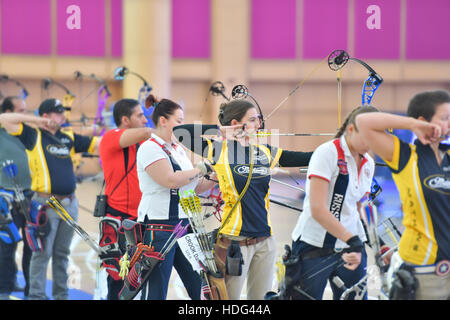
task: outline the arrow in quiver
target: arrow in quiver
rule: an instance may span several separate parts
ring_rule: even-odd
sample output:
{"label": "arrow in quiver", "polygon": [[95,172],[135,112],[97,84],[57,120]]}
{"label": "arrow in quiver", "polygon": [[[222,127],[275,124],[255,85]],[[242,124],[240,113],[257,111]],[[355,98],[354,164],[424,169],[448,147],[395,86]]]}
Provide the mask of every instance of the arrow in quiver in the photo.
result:
{"label": "arrow in quiver", "polygon": [[181,207],[188,217],[189,222],[199,244],[200,248],[206,257],[205,265],[201,265],[202,269],[201,275],[203,283],[202,286],[202,298],[208,300],[228,300],[227,290],[224,277],[216,265],[213,252],[213,246],[210,240],[210,236],[206,231],[206,230],[201,212],[201,204],[200,199],[193,190],[183,192],[185,193],[179,192]]}

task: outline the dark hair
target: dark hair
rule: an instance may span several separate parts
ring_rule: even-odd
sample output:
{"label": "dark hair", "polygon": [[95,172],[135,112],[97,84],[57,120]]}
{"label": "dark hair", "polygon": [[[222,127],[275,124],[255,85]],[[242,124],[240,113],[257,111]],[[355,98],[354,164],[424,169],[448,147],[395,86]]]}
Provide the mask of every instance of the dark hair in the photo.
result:
{"label": "dark hair", "polygon": [[439,90],[435,91],[430,91],[422,92],[417,94],[410,100],[407,111],[407,116],[415,118],[423,117],[430,122],[436,111],[436,107],[444,103],[450,102],[450,97],[448,92],[444,90]]}
{"label": "dark hair", "polygon": [[121,120],[123,116],[130,118],[133,112],[133,109],[137,106],[139,106],[139,102],[137,100],[133,99],[122,99],[117,102],[116,102],[114,106],[113,112],[114,122],[118,128],[121,124]]}
{"label": "dark hair", "polygon": [[218,118],[221,125],[225,126],[230,125],[232,120],[234,119],[240,122],[250,108],[257,108],[250,101],[242,99],[236,99],[226,103],[221,103]]}
{"label": "dark hair", "polygon": [[363,113],[377,112],[380,111],[376,108],[372,106],[360,106],[356,108],[347,116],[347,117],[335,136],[335,138],[339,138],[344,134],[346,129],[347,129],[348,125],[353,124],[356,130],[357,130],[356,124],[355,122],[356,116]]}
{"label": "dark hair", "polygon": [[162,99],[158,101],[154,95],[150,95],[146,98],[145,105],[147,109],[154,105],[154,109],[152,115],[152,120],[156,127],[158,126],[159,120],[161,116],[167,119],[178,109],[183,109],[180,105],[168,99]]}
{"label": "dark hair", "polygon": [[7,111],[14,112],[14,105],[13,101],[17,99],[20,99],[20,97],[14,96],[7,96],[3,101],[0,108],[0,113],[3,113]]}

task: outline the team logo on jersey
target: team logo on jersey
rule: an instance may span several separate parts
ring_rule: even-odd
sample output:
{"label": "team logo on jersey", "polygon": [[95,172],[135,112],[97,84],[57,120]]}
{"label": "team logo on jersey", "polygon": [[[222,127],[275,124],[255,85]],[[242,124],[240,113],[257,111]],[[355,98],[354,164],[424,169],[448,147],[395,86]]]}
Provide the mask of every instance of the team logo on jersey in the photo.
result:
{"label": "team logo on jersey", "polygon": [[66,137],[62,137],[61,139],[60,137],[60,141],[64,144],[66,144],[66,145],[71,143],[71,142],[70,138]]}
{"label": "team logo on jersey", "polygon": [[[264,166],[258,165],[254,165],[252,173],[253,178],[262,178],[268,176],[270,173],[270,168]],[[238,165],[233,168],[234,172],[239,175],[247,177],[249,173],[250,169],[250,165]]]}
{"label": "team logo on jersey", "polygon": [[338,164],[337,164],[339,168],[339,173],[344,175],[348,175],[347,163],[345,161],[338,159]]}
{"label": "team logo on jersey", "polygon": [[68,147],[64,145],[60,145],[49,144],[46,148],[47,152],[56,157],[61,158],[68,158],[70,155],[70,151]]}
{"label": "team logo on jersey", "polygon": [[445,177],[444,175],[433,175],[426,178],[425,177],[424,184],[425,186],[430,189],[447,195],[450,195],[450,179]]}

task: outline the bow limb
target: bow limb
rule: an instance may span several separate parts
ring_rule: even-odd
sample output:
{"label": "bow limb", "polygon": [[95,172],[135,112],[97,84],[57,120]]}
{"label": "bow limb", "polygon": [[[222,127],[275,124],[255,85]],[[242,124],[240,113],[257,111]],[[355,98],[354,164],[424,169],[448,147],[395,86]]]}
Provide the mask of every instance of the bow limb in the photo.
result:
{"label": "bow limb", "polygon": [[[79,71],[75,71],[75,79],[91,78],[100,84],[98,91],[98,105],[94,119],[94,123],[93,136],[102,136],[105,131],[105,123],[103,113],[103,109],[105,108],[107,99],[111,96],[109,89],[105,81],[99,78],[94,74],[84,75]],[[103,126],[102,130],[98,133],[97,130],[97,126]],[[86,96],[83,100],[87,98],[92,92]],[[80,105],[82,105],[81,103],[80,101]]]}
{"label": "bow limb", "polygon": [[[8,76],[3,74],[4,75],[0,75],[0,83],[3,82],[12,82],[14,83],[21,88],[20,92],[18,96],[20,98],[24,100],[28,97],[29,94],[27,90],[23,84],[19,81]],[[4,96],[1,93],[0,92],[0,98]]]}
{"label": "bow limb", "polygon": [[[101,85],[101,86],[98,93],[98,105],[96,115],[94,119],[94,128],[93,132],[94,136],[103,136],[105,132],[105,123],[103,113],[104,107],[105,109],[107,99],[110,97],[110,93],[106,85]],[[97,127],[98,125],[103,127],[100,133],[98,135],[97,132]]]}
{"label": "bow limb", "polygon": [[145,105],[145,101],[152,89],[152,88],[145,79],[140,75],[136,73],[131,71],[124,66],[120,66],[122,67],[117,67],[114,71],[114,78],[119,81],[124,81],[125,77],[131,74],[139,78],[143,83],[138,92],[138,98],[137,98],[147,120],[146,127],[154,127],[153,120],[152,122],[151,116],[155,107],[152,106],[147,109]]}
{"label": "bow limb", "polygon": [[370,66],[365,62],[359,59],[349,56],[347,52],[343,50],[335,50],[329,55],[328,60],[328,64],[331,70],[340,72],[338,71],[350,60],[354,61],[363,66],[369,72],[369,76],[365,81],[363,85],[362,98],[362,105],[368,105],[370,104],[374,94],[383,81],[383,78]]}
{"label": "bow limb", "polygon": [[51,86],[55,86],[60,88],[61,89],[65,92],[62,103],[65,108],[67,108],[64,114],[66,119],[66,123],[62,126],[68,128],[72,127],[72,124],[70,122],[72,105],[74,101],[76,96],[65,86],[61,83],[54,80],[48,77],[42,80],[42,89],[45,90],[49,91]]}

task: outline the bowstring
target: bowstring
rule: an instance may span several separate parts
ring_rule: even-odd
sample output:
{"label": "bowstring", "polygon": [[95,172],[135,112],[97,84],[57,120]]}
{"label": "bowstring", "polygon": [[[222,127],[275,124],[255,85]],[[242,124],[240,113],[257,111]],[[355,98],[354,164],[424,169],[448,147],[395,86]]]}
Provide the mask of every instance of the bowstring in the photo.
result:
{"label": "bowstring", "polygon": [[297,85],[275,108],[266,116],[265,121],[271,117],[290,97],[291,96],[311,77],[313,73],[314,73],[322,66],[323,62],[327,60],[328,59],[328,55],[318,63],[308,74],[304,79],[300,81]]}
{"label": "bowstring", "polygon": [[342,127],[341,126],[341,122],[342,104],[342,75],[341,70],[343,69],[339,69],[337,72],[338,98],[338,128]]}

